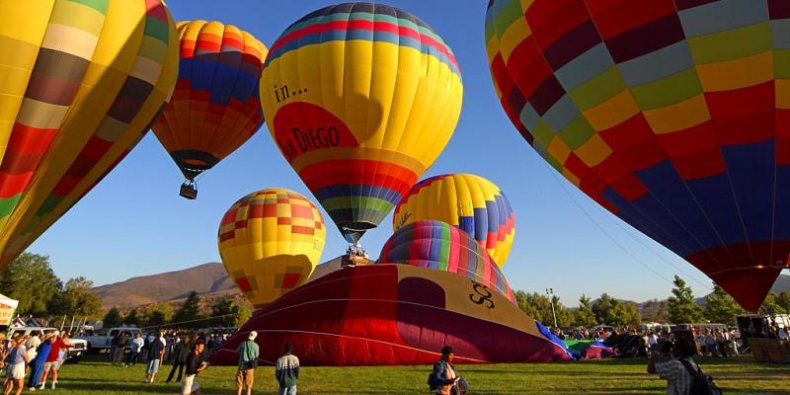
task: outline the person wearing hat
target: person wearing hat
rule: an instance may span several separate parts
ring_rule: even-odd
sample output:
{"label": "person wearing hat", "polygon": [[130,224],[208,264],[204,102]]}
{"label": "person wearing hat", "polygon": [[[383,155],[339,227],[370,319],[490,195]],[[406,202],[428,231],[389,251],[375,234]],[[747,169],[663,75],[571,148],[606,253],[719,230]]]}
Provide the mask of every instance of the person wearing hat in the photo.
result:
{"label": "person wearing hat", "polygon": [[257,366],[259,354],[259,347],[255,341],[257,335],[257,331],[251,331],[247,339],[238,346],[236,350],[239,355],[239,360],[236,378],[237,395],[241,395],[245,386],[247,395],[251,395],[254,381],[254,370]]}
{"label": "person wearing hat", "polygon": [[436,383],[436,395],[452,395],[465,393],[465,388],[463,389],[459,388],[459,383],[462,379],[459,378],[455,370],[455,366],[452,362],[454,358],[454,352],[452,346],[444,346],[441,350],[441,358],[434,364],[433,371],[433,376]]}

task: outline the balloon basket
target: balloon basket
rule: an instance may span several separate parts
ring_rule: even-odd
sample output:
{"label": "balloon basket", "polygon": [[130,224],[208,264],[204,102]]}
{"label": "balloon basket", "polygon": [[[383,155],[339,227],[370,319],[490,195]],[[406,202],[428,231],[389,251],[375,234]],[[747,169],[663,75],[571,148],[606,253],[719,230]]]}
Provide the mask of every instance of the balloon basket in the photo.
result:
{"label": "balloon basket", "polygon": [[181,185],[180,190],[180,196],[190,200],[195,200],[197,196],[197,190],[194,185],[193,183],[185,183]]}

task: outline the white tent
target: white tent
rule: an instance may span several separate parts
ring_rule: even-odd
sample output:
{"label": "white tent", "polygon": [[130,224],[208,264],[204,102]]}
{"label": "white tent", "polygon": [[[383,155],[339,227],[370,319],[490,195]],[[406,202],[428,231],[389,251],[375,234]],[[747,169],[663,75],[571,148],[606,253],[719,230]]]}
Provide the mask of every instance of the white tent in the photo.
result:
{"label": "white tent", "polygon": [[9,326],[13,319],[16,309],[18,305],[19,301],[10,298],[4,295],[0,294],[0,326]]}

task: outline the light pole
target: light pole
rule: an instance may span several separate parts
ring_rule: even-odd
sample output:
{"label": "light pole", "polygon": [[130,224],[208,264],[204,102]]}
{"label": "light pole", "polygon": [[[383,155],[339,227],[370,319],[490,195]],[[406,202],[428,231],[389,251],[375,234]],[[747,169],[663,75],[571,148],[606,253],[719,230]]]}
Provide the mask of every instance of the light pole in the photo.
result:
{"label": "light pole", "polygon": [[553,301],[553,296],[554,296],[553,292],[553,288],[548,288],[547,287],[546,292],[549,297],[550,302],[552,310],[552,313],[554,321],[554,327],[557,328],[557,322],[554,304]]}

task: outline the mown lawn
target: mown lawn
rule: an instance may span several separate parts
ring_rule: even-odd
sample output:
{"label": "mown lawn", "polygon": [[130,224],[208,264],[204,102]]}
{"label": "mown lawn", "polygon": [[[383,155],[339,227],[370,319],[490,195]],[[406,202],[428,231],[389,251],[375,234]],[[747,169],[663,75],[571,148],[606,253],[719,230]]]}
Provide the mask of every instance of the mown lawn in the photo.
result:
{"label": "mown lawn", "polygon": [[[469,381],[473,394],[665,394],[665,382],[645,373],[645,359],[609,359],[599,361],[535,364],[459,365],[458,372]],[[304,367],[298,388],[300,394],[428,394],[426,379],[431,366],[399,366],[395,367],[350,367],[346,368]],[[163,366],[155,384],[143,384],[144,369],[142,365],[127,368],[112,366],[97,356],[90,356],[77,365],[64,365],[57,389],[38,392],[64,394],[178,394],[179,385],[162,383],[171,366]],[[736,359],[700,359],[703,369],[714,377],[727,395],[790,394],[790,365],[755,364],[749,356]],[[235,394],[235,367],[211,367],[198,377],[205,394]],[[273,366],[257,368],[254,394],[276,394],[276,383],[273,377]]]}

